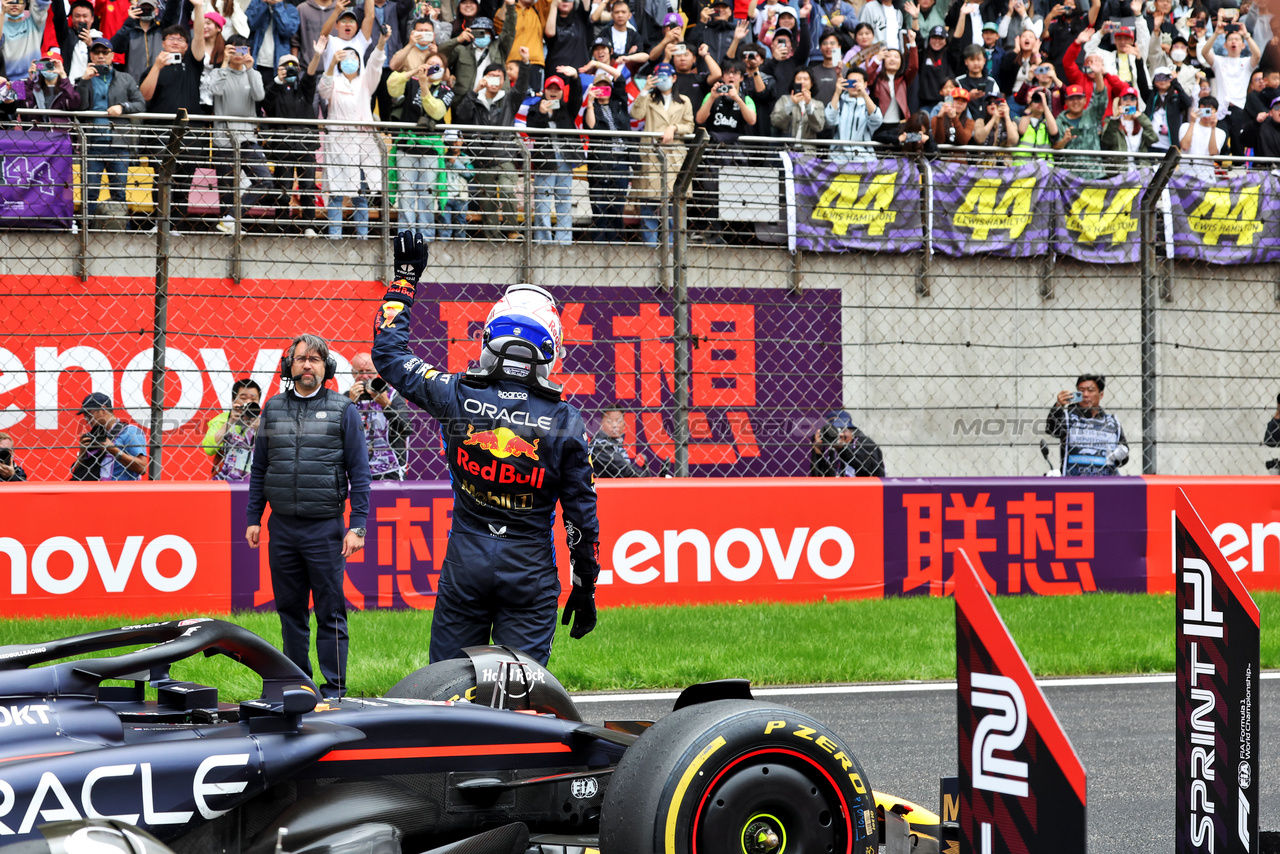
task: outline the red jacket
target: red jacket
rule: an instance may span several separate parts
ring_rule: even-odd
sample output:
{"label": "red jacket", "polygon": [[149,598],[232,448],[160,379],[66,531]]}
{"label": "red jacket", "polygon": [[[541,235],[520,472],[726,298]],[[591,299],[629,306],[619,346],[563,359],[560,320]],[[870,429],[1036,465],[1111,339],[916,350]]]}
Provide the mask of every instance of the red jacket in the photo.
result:
{"label": "red jacket", "polygon": [[[1080,85],[1084,87],[1087,101],[1091,103],[1093,92],[1093,80],[1081,70],[1077,62],[1082,45],[1078,42],[1073,42],[1064,55],[1063,63],[1068,85]],[[1112,103],[1128,85],[1114,74],[1103,74],[1108,90],[1108,99],[1104,118],[1112,114]],[[1055,110],[1055,115],[1062,110],[1060,101]]]}
{"label": "red jacket", "polygon": [[[892,96],[897,102],[904,122],[911,114],[907,99],[907,89],[918,73],[918,55],[916,47],[912,45],[907,52],[905,69],[900,69],[899,75],[895,75]],[[877,72],[875,82],[873,83],[872,94],[884,115],[891,99],[888,78],[881,67]]]}

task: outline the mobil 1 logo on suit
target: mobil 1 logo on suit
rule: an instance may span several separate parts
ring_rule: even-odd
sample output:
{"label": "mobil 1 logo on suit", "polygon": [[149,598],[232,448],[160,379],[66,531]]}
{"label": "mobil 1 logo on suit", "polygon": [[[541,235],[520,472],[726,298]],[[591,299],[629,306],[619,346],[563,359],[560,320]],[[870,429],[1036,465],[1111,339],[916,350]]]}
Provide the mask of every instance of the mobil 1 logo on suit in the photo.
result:
{"label": "mobil 1 logo on suit", "polygon": [[1086,774],[1077,756],[963,549],[955,571],[958,702],[957,710],[960,805],[958,818],[962,851],[978,854],[1059,852],[1063,854],[1083,854],[1086,846]]}
{"label": "mobil 1 logo on suit", "polygon": [[1260,658],[1259,610],[1217,546],[1186,495],[1180,489],[1175,503],[1174,550],[1177,620],[1176,652],[1177,790],[1176,850],[1181,854],[1206,851],[1215,854],[1251,854],[1258,850],[1258,678]]}

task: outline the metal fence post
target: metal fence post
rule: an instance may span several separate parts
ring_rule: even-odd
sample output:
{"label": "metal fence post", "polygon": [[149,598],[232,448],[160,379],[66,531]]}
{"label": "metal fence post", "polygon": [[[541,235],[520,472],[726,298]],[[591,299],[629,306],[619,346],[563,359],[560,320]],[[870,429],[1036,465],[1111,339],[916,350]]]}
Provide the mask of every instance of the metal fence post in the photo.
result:
{"label": "metal fence post", "polygon": [[525,218],[523,232],[521,259],[521,282],[532,283],[532,253],[534,204],[534,193],[531,169],[531,155],[529,146],[521,141],[518,142],[522,157],[524,194]]}
{"label": "metal fence post", "polygon": [[81,195],[81,211],[79,227],[79,244],[76,262],[77,274],[82,283],[88,280],[88,237],[90,200],[88,194],[88,160],[87,141],[78,117],[72,117],[72,124],[76,132]]}
{"label": "metal fence post", "polygon": [[161,480],[163,471],[163,419],[164,415],[168,294],[170,219],[172,199],[172,179],[188,124],[187,110],[178,110],[156,177],[158,191],[157,232],[153,327],[153,345],[151,387],[151,416],[149,446],[148,478],[153,481]]}
{"label": "metal fence post", "polygon": [[[379,276],[381,282],[390,282],[392,278],[391,266],[393,257],[392,238],[390,219],[390,204],[389,200],[392,189],[390,179],[390,153],[389,148],[382,134],[375,130],[374,134],[379,146],[383,184],[380,207],[379,244]],[[399,164],[397,164],[397,178],[399,175]]]}
{"label": "metal fence post", "polygon": [[698,128],[692,145],[687,148],[684,160],[676,177],[671,199],[674,206],[675,226],[673,301],[674,373],[674,405],[672,439],[674,444],[675,474],[679,477],[689,477],[689,433],[688,420],[690,397],[691,356],[690,347],[690,319],[687,274],[687,194],[697,168],[710,139],[705,129]]}
{"label": "metal fence post", "polygon": [[227,138],[232,150],[233,171],[232,176],[233,200],[233,243],[230,261],[230,277],[236,284],[240,284],[242,277],[242,228],[243,206],[241,182],[241,154],[239,142],[228,128]]}
{"label": "metal fence post", "polygon": [[1156,311],[1164,277],[1164,269],[1157,255],[1155,220],[1157,204],[1180,158],[1180,149],[1171,147],[1143,193],[1140,205],[1139,231],[1141,240],[1140,255],[1141,305],[1141,373],[1143,448],[1142,470],[1144,474],[1157,474],[1157,426],[1158,404],[1157,394]]}
{"label": "metal fence post", "polygon": [[[657,212],[659,217],[658,240],[659,265],[661,272],[660,287],[669,292],[674,286],[674,280],[672,238],[670,227],[671,201],[668,189],[669,161],[658,138],[652,142],[660,169],[660,199]],[[643,229],[643,214],[641,221]]]}
{"label": "metal fence post", "polygon": [[921,254],[917,270],[916,295],[920,297],[927,297],[931,296],[933,243],[932,236],[932,203],[933,175],[929,160],[920,153],[916,153],[915,159],[921,180],[920,211],[922,234],[922,243]]}

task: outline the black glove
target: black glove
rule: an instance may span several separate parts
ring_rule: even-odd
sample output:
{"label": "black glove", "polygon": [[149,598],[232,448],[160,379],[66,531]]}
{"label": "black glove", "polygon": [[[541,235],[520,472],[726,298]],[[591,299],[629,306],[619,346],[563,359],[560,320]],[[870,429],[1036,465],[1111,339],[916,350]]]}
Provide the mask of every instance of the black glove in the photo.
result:
{"label": "black glove", "polygon": [[397,235],[394,242],[394,252],[395,266],[393,280],[384,297],[384,301],[398,301],[410,307],[414,300],[417,283],[428,262],[428,244],[420,232],[402,229]]}
{"label": "black glove", "polygon": [[593,630],[596,626],[597,618],[594,591],[587,592],[575,587],[569,595],[563,612],[562,625],[572,625],[570,636],[575,639],[581,638]]}

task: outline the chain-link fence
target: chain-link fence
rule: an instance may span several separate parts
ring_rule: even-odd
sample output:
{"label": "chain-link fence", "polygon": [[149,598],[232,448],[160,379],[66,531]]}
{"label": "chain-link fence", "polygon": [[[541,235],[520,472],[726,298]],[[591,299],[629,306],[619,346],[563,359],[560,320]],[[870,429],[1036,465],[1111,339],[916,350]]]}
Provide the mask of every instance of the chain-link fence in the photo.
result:
{"label": "chain-link fence", "polygon": [[[222,450],[215,440],[237,378],[252,377],[265,397],[277,392],[280,349],[301,330],[326,336],[338,356],[337,389],[351,386],[351,361],[370,347],[372,315],[388,272],[395,229],[418,227],[432,240],[431,278],[413,318],[417,354],[457,371],[469,367],[487,309],[510,282],[549,285],[562,302],[567,350],[559,379],[594,431],[606,407],[624,410],[628,448],[650,474],[809,475],[814,442],[833,411],[843,409],[880,446],[889,475],[1035,475],[1049,468],[1039,450],[1050,403],[1082,373],[1106,374],[1105,407],[1119,417],[1134,453],[1126,473],[1261,474],[1267,453],[1259,445],[1276,387],[1268,358],[1277,317],[1280,184],[1261,162],[1224,169],[1191,158],[1163,176],[1151,157],[956,148],[925,157],[819,140],[742,139],[732,146],[693,136],[664,145],[659,134],[440,126],[429,133],[415,126],[159,117],[24,116],[25,129],[5,131],[0,261],[7,331],[0,341],[0,423],[30,479],[66,480],[79,451],[82,399],[92,391],[110,395],[118,417],[147,431],[152,478],[207,480]],[[414,409],[405,468],[410,478],[444,475],[436,426]],[[1244,257],[1178,260],[1184,229],[1215,234]],[[1178,219],[1181,176],[1226,192],[1194,216]],[[1070,206],[1044,188],[1065,174],[1111,181],[1075,188]],[[1064,252],[1057,234],[1091,232],[1090,253]],[[1146,187],[1171,185],[1145,219],[1137,209]]]}

